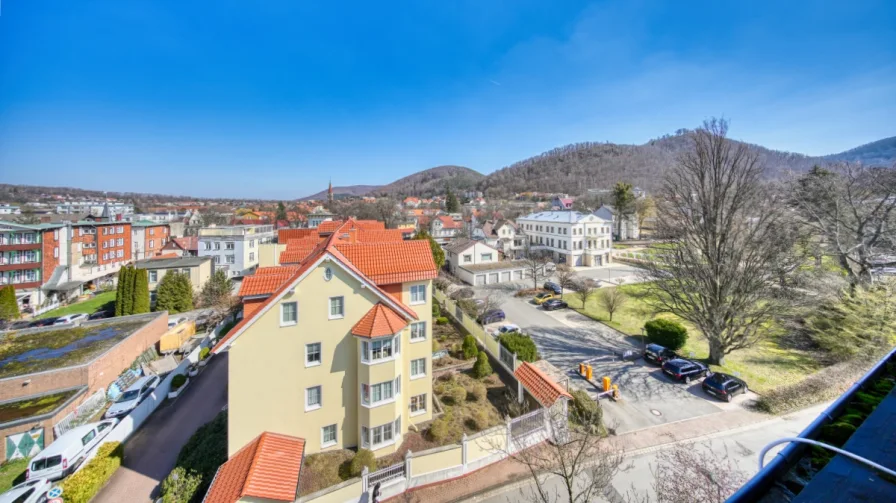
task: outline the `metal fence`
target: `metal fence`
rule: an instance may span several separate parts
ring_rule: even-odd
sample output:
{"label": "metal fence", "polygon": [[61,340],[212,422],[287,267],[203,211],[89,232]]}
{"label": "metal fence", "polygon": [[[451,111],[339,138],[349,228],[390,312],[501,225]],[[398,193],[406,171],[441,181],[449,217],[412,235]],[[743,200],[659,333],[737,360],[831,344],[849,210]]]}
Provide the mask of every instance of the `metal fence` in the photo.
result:
{"label": "metal fence", "polygon": [[105,389],[101,388],[92,395],[86,399],[74,410],[53,426],[56,439],[71,429],[84,423],[87,421],[106,404],[106,400]]}
{"label": "metal fence", "polygon": [[405,478],[406,474],[406,463],[402,462],[369,474],[367,476],[367,483],[368,487],[372,487],[379,483],[381,484],[399,478]]}
{"label": "metal fence", "polygon": [[545,428],[545,409],[538,409],[512,420],[510,425],[511,429],[511,436],[515,439],[519,438]]}

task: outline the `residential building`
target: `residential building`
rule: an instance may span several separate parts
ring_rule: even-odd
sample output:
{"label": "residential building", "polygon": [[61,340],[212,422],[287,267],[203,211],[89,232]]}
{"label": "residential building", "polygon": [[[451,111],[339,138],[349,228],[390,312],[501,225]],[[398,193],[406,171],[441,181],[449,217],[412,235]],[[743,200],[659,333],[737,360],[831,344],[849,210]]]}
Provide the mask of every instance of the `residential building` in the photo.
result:
{"label": "residential building", "polygon": [[162,248],[162,254],[168,255],[173,254],[179,256],[198,256],[198,252],[199,240],[198,236],[189,236],[187,237],[172,237]]}
{"label": "residential building", "polygon": [[458,269],[464,266],[498,262],[500,260],[499,251],[483,242],[470,239],[461,238],[454,241],[444,247],[448,269],[453,274],[457,274]]}
{"label": "residential building", "polygon": [[274,235],[273,225],[240,225],[238,226],[218,226],[206,227],[199,230],[199,247],[198,252],[200,257],[209,256],[213,257],[215,270],[222,269],[226,271],[229,277],[241,277],[251,273],[259,265],[259,244],[272,242]]}
{"label": "residential building", "polygon": [[527,235],[530,249],[548,252],[555,263],[562,263],[572,266],[599,266],[609,264],[612,246],[612,222],[593,214],[570,211],[547,211],[530,214],[517,219],[518,229]]}
{"label": "residential building", "polygon": [[132,246],[133,260],[141,260],[161,254],[164,247],[170,238],[169,225],[162,222],[144,221],[137,221],[131,222],[132,238]]}
{"label": "residential building", "polygon": [[553,197],[551,202],[552,210],[571,210],[574,203],[574,199],[565,194],[561,194]]}
{"label": "residential building", "polygon": [[0,204],[0,215],[18,215],[22,213],[20,207],[8,204]]}
{"label": "residential building", "polygon": [[107,209],[112,215],[128,215],[134,213],[134,208],[133,204],[119,202],[105,201],[88,201],[72,201],[56,204],[56,213],[61,214],[79,214],[84,213],[92,215],[99,215]]}
{"label": "residential building", "polygon": [[511,260],[500,260],[500,251],[480,241],[467,239],[459,239],[444,247],[446,254],[446,263],[449,271],[461,280],[470,285],[480,285],[504,283],[523,280],[531,277],[531,271],[524,262]]}
{"label": "residential building", "polygon": [[[505,220],[489,220],[483,223],[481,230],[481,236],[486,244],[499,250],[502,254],[502,258],[517,259],[521,258],[525,251],[526,245],[526,235],[518,231],[517,224],[510,220]],[[479,234],[474,232],[473,237],[476,238]]]}
{"label": "residential building", "polygon": [[430,233],[437,243],[444,245],[457,236],[462,230],[464,226],[464,222],[460,217],[454,218],[448,215],[441,215],[432,219],[430,226]]}
{"label": "residential building", "polygon": [[292,267],[282,266],[259,269],[255,275],[245,278],[239,293],[245,301],[243,320],[215,345],[213,352],[228,351],[228,454],[235,460],[244,447],[267,435],[289,436],[301,439],[306,454],[350,448],[368,448],[378,457],[396,452],[409,428],[432,420],[432,281],[438,274],[428,242],[412,240],[358,241],[363,232],[351,219],[317,242],[308,255]]}
{"label": "residential building", "polygon": [[159,284],[167,273],[174,272],[184,274],[188,276],[195,292],[198,293],[211,277],[213,272],[212,257],[208,256],[204,257],[168,257],[161,256],[137,261],[133,265],[138,269],[144,269],[148,271],[148,283],[152,301],[155,302],[155,294]]}
{"label": "residential building", "polygon": [[308,227],[311,228],[317,228],[322,222],[326,221],[330,221],[334,219],[335,215],[326,210],[321,206],[317,206],[307,215]]}
{"label": "residential building", "polygon": [[623,217],[619,216],[613,206],[604,204],[593,213],[605,220],[610,220],[612,223],[612,230],[613,236],[616,241],[636,239],[640,239],[640,230],[636,213],[632,213]]}
{"label": "residential building", "polygon": [[46,225],[27,225],[10,222],[0,221],[0,286],[13,285],[16,291],[16,297],[21,311],[35,310],[45,303],[46,297],[40,288],[44,281],[53,272],[53,261],[58,259],[60,251],[58,245],[60,226]]}

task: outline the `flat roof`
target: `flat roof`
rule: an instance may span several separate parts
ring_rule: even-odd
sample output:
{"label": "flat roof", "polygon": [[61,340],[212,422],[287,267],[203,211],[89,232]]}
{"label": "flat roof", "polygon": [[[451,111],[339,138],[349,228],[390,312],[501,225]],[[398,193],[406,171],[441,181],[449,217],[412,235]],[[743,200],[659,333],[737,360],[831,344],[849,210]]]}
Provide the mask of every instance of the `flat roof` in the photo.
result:
{"label": "flat roof", "polygon": [[470,272],[494,271],[503,270],[511,270],[523,268],[527,268],[528,267],[525,261],[518,260],[516,261],[500,261],[481,264],[467,265],[458,266]]}
{"label": "flat roof", "polygon": [[135,262],[136,269],[161,269],[185,267],[193,267],[198,266],[206,262],[210,262],[214,257],[210,256],[198,257],[188,256],[187,257],[165,258],[154,258],[146,259]]}

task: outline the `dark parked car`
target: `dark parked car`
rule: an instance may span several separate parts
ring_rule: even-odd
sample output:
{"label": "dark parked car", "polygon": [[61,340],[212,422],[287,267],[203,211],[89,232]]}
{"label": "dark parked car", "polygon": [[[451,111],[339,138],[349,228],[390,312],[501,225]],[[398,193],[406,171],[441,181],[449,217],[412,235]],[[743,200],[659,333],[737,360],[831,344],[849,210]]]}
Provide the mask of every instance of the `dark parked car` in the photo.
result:
{"label": "dark parked car", "polygon": [[59,320],[59,317],[51,317],[34,321],[31,326],[34,327],[40,327],[53,325],[57,321]]}
{"label": "dark parked car", "polygon": [[543,286],[544,289],[552,292],[558,295],[562,294],[562,288],[558,284],[551,282],[546,282]]}
{"label": "dark parked car", "polygon": [[674,359],[665,362],[662,366],[663,372],[675,380],[690,383],[692,380],[707,376],[709,371],[708,367],[702,363],[683,359]]}
{"label": "dark parked car", "polygon": [[501,309],[497,309],[487,311],[480,317],[479,322],[483,325],[503,321],[505,320],[505,314]]}
{"label": "dark parked car", "polygon": [[672,350],[669,349],[657,344],[648,344],[645,349],[644,358],[647,361],[661,365],[666,361],[667,361],[679,358],[679,355]]}
{"label": "dark parked car", "polygon": [[88,320],[97,320],[109,318],[114,316],[114,312],[106,311],[98,311],[88,316]]}
{"label": "dark parked car", "polygon": [[552,299],[547,301],[542,304],[544,310],[549,311],[559,309],[563,309],[568,308],[568,303],[560,299]]}
{"label": "dark parked car", "polygon": [[746,382],[736,377],[726,374],[717,372],[706,378],[702,383],[702,388],[706,393],[718,398],[730,402],[737,394],[744,394],[749,390]]}

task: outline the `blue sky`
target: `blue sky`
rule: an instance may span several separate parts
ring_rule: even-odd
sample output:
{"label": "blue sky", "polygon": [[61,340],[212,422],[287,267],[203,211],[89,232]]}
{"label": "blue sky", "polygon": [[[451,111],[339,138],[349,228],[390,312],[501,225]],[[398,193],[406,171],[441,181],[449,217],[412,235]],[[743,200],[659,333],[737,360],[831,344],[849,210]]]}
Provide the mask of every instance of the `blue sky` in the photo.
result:
{"label": "blue sky", "polygon": [[0,14],[0,182],[77,186],[83,188],[230,197],[297,198],[323,189],[331,176],[335,185],[386,183],[421,169],[444,164],[464,165],[487,173],[550,148],[579,141],[639,143],[683,127],[693,127],[709,116],[728,116],[733,137],[775,148],[816,155],[832,153],[896,134],[896,1],[805,2],[645,1],[604,2],[507,0],[382,2],[111,0],[4,0]]}

